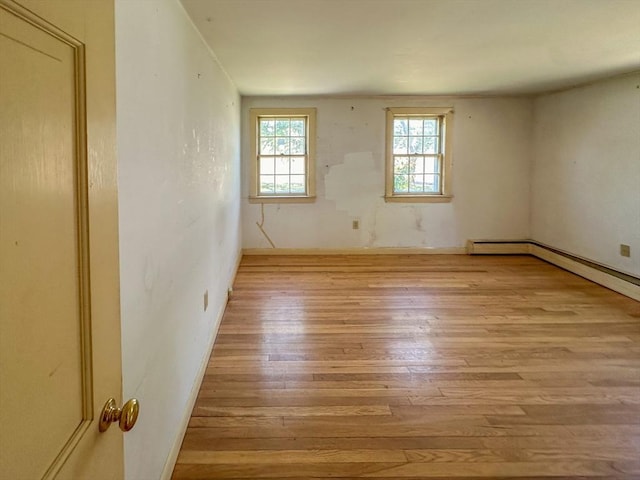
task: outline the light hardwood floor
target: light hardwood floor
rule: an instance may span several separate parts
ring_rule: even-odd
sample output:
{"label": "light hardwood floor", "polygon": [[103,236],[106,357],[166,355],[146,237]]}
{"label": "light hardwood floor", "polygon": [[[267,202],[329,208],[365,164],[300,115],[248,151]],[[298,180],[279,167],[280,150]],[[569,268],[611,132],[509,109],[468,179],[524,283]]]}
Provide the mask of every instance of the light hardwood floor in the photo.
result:
{"label": "light hardwood floor", "polygon": [[640,478],[640,303],[529,256],[494,257],[385,255],[381,256],[250,256],[243,259],[174,473],[173,479],[256,478],[511,478]]}

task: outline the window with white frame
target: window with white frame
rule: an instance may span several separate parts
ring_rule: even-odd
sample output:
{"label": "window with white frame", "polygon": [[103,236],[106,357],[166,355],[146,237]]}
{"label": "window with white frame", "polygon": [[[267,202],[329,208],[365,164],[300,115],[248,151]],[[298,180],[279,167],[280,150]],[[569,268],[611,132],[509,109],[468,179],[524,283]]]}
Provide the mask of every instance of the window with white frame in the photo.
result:
{"label": "window with white frame", "polygon": [[452,108],[388,108],[387,112],[386,159],[386,186],[385,199],[389,201],[410,202],[451,201],[451,180],[452,160],[451,143],[453,112]]}
{"label": "window with white frame", "polygon": [[312,108],[293,108],[289,109],[276,108],[272,109],[250,109],[252,164],[252,180],[250,200],[264,203],[273,202],[300,202],[313,201],[315,197],[315,128],[316,110]]}

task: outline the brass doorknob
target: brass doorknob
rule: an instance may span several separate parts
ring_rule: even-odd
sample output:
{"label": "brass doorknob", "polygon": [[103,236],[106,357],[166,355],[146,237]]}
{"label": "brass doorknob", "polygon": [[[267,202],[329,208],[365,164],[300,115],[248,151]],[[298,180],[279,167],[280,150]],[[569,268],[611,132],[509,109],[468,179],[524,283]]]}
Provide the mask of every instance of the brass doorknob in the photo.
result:
{"label": "brass doorknob", "polygon": [[119,422],[119,428],[124,432],[130,431],[134,426],[137,420],[139,412],[139,403],[137,399],[133,398],[126,402],[121,409],[117,408],[116,402],[114,398],[110,398],[105,404],[101,413],[99,421],[99,432],[105,432],[113,422]]}

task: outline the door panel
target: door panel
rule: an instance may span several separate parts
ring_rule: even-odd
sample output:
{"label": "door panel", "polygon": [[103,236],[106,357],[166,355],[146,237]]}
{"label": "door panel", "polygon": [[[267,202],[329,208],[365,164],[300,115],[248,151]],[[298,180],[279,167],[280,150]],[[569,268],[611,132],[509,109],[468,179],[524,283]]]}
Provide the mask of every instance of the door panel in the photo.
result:
{"label": "door panel", "polygon": [[[5,367],[2,372],[2,385],[10,385],[0,411],[0,423],[14,433],[10,438],[3,436],[0,469],[15,478],[41,478],[86,418],[83,358],[83,310],[80,298],[86,276],[80,275],[81,265],[80,225],[77,206],[83,199],[77,194],[76,101],[74,48],[2,9],[0,19],[3,28],[0,44],[4,68],[0,83],[3,96],[11,96],[2,104],[3,118],[1,125],[3,152],[0,168],[0,227],[1,235],[0,262],[3,268],[2,309],[2,333],[0,337],[0,359]],[[24,416],[14,414],[20,411],[30,412],[28,422],[41,431],[38,443],[34,443],[31,432],[23,427]]]}
{"label": "door panel", "polygon": [[[0,339],[0,478],[122,478],[122,433],[115,429],[99,435],[96,418],[109,395],[120,400],[120,345],[118,307],[117,210],[115,182],[114,128],[113,83],[113,2],[103,1],[88,2],[91,8],[76,1],[27,2],[27,6],[0,0]],[[105,39],[93,39],[90,32],[110,30]],[[95,60],[102,50],[106,55],[106,67]],[[95,230],[108,229],[106,235],[89,234],[95,225]],[[98,171],[99,181],[90,182]],[[46,18],[59,22],[51,25]]]}

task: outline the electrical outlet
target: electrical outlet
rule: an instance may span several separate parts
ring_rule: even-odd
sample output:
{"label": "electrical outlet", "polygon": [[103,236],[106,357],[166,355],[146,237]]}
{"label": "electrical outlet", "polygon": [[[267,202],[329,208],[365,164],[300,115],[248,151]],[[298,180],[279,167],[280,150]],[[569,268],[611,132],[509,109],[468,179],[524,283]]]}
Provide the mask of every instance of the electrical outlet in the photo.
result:
{"label": "electrical outlet", "polygon": [[208,296],[208,290],[205,290],[204,295],[204,311],[206,311],[207,310],[209,301]]}
{"label": "electrical outlet", "polygon": [[630,245],[620,244],[620,255],[626,257],[630,257]]}
{"label": "electrical outlet", "polygon": [[359,229],[359,220],[353,220],[352,223],[352,229],[356,230]]}

